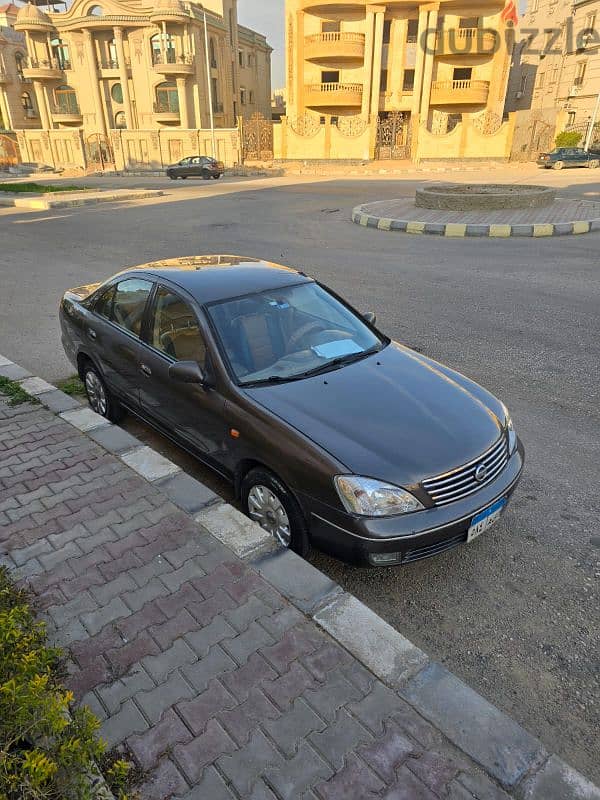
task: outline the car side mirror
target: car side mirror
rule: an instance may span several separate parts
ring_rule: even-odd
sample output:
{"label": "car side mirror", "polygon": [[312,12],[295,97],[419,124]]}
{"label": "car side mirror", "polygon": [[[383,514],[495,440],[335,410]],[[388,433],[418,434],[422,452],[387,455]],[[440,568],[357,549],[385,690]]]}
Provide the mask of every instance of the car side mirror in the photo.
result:
{"label": "car side mirror", "polygon": [[195,384],[205,384],[205,376],[204,372],[200,366],[196,361],[180,361],[170,365],[168,372],[171,379],[182,383]]}
{"label": "car side mirror", "polygon": [[374,325],[375,325],[376,321],[376,316],[375,312],[369,311],[369,312],[364,312],[363,317],[369,324]]}

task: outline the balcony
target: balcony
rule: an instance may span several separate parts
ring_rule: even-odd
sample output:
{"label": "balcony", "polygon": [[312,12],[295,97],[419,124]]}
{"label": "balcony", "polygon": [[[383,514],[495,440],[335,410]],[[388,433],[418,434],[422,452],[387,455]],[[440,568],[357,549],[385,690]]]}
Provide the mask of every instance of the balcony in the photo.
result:
{"label": "balcony", "polygon": [[70,125],[81,125],[83,121],[82,113],[78,107],[72,104],[67,105],[52,106],[51,111],[53,121],[59,124]]}
{"label": "balcony", "polygon": [[305,102],[306,106],[323,110],[326,109],[353,108],[362,106],[363,85],[355,83],[323,83],[304,86]]}
{"label": "balcony", "polygon": [[305,37],[305,58],[309,61],[325,65],[360,66],[364,62],[365,46],[365,35],[361,33],[339,32],[325,32]]}
{"label": "balcony", "polygon": [[[112,77],[112,75],[108,75],[104,73],[113,73],[116,78],[120,70],[119,61],[116,59],[107,58],[109,59],[102,59],[99,64],[100,69],[103,77]],[[127,71],[131,71],[131,63],[129,58],[125,58],[125,67]]]}
{"label": "balcony", "polygon": [[28,80],[60,80],[64,79],[64,71],[72,69],[69,61],[53,59],[49,60],[36,60],[30,59],[24,67],[23,72],[23,76]]}
{"label": "balcony", "polygon": [[489,81],[475,80],[452,80],[448,81],[434,81],[431,85],[431,92],[430,101],[431,105],[467,105],[471,104],[482,105],[486,104],[488,98],[489,88]]}
{"label": "balcony", "polygon": [[493,31],[480,28],[452,28],[438,32],[435,56],[461,57],[466,56],[492,56],[498,47],[497,34]]}
{"label": "balcony", "polygon": [[369,0],[301,0],[299,7],[300,10],[329,18],[338,14],[345,14],[358,11],[364,13],[365,8]]}
{"label": "balcony", "polygon": [[177,55],[171,51],[167,51],[165,55],[159,52],[153,52],[153,68],[156,73],[167,76],[182,75],[191,75],[194,71],[194,58],[191,54],[183,55]]}
{"label": "balcony", "polygon": [[178,103],[173,101],[156,101],[153,108],[155,121],[164,124],[180,124],[180,113]]}

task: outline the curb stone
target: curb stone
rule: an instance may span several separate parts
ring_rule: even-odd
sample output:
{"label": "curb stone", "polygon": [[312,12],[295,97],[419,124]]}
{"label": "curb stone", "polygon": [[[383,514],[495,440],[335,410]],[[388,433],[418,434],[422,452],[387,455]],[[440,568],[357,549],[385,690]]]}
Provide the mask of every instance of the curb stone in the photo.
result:
{"label": "curb stone", "polygon": [[[495,781],[520,800],[600,800],[600,789],[556,756],[547,752],[539,740],[428,656],[354,596],[344,591],[323,573],[291,551],[272,541],[263,529],[226,503],[217,503],[218,498],[204,486],[207,501],[203,510],[194,514],[185,508],[193,499],[184,490],[173,500],[212,536],[255,569],[293,605],[309,617],[350,653],[480,766]],[[0,355],[0,374],[13,373],[25,391],[27,385],[33,388],[40,403],[101,445],[129,466],[136,463],[139,473],[158,488],[167,481],[183,477],[194,481],[185,488],[195,496],[198,483],[174,464],[89,409],[71,410],[73,399]],[[471,797],[479,797],[479,790],[468,790]]]}
{"label": "curb stone", "polygon": [[457,238],[473,237],[488,238],[532,237],[546,237],[570,235],[582,235],[600,230],[600,219],[552,223],[520,224],[507,224],[439,223],[386,218],[366,213],[364,204],[354,207],[352,214],[352,222],[361,226],[384,231],[434,235]]}

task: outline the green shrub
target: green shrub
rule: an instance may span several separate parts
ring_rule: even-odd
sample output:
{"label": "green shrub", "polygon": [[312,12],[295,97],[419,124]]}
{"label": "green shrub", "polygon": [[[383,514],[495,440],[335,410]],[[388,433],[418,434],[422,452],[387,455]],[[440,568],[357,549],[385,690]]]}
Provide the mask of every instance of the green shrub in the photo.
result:
{"label": "green shrub", "polygon": [[85,387],[78,375],[74,375],[60,381],[56,384],[58,389],[71,396],[84,396],[86,393]]}
{"label": "green shrub", "polygon": [[23,390],[19,383],[10,379],[0,376],[0,396],[6,397],[9,406],[14,406],[28,402],[35,403],[39,402],[37,398],[33,397]]}
{"label": "green shrub", "polygon": [[555,141],[556,147],[577,147],[582,139],[583,135],[581,132],[573,131],[563,131],[556,136]]}
{"label": "green shrub", "polygon": [[[98,734],[99,722],[88,708],[72,708],[73,695],[61,685],[61,651],[47,645],[45,625],[34,618],[26,592],[17,589],[11,584],[6,567],[0,569],[0,800],[90,800],[94,796],[89,776],[95,769],[95,762],[106,749]],[[117,763],[108,777],[120,800],[128,798],[124,790],[128,769],[127,763]]]}

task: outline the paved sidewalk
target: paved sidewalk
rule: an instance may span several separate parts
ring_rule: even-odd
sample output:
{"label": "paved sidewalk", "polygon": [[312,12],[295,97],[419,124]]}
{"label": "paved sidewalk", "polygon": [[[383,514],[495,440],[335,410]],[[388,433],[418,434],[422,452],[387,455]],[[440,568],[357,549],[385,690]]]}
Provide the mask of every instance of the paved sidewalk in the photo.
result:
{"label": "paved sidewalk", "polygon": [[[543,748],[540,743],[390,628],[365,607],[295,555],[248,543],[246,559],[238,558],[217,536],[244,553],[247,524],[210,492],[131,437],[20,368],[0,359],[0,370],[40,397],[44,405],[25,404],[11,409],[0,397],[0,537],[4,561],[34,589],[54,641],[70,650],[70,689],[103,720],[102,733],[112,747],[126,744],[147,775],[139,794],[143,800],[233,800],[368,800],[373,797],[388,800],[470,800],[600,798],[597,789]],[[276,587],[287,586],[287,599]],[[60,419],[49,408],[65,412]]]}

